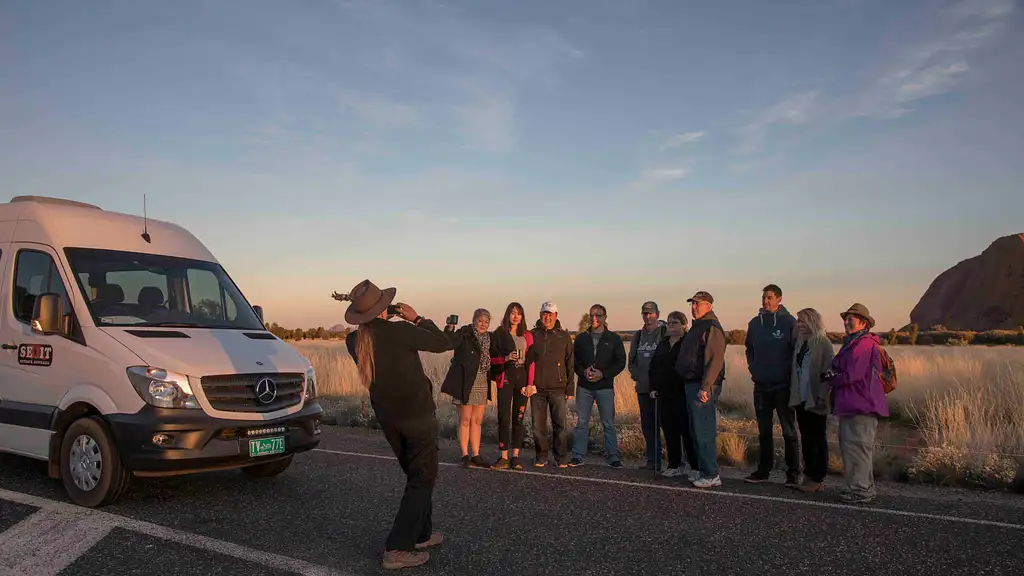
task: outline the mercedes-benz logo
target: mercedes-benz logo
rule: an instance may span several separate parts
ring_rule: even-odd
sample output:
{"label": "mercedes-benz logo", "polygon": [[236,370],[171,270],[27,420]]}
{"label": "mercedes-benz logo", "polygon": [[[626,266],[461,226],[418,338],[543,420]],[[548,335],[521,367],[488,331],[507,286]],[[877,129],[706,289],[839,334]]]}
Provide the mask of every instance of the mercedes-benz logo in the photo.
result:
{"label": "mercedes-benz logo", "polygon": [[255,391],[258,400],[264,404],[270,404],[276,397],[277,391],[277,387],[275,382],[269,378],[263,378],[256,384]]}

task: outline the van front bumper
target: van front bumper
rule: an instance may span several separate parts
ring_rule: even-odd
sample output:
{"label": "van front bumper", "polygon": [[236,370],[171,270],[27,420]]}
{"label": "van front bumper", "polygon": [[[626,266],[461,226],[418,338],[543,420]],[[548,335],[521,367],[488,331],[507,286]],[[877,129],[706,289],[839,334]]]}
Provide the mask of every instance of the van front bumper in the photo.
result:
{"label": "van front bumper", "polygon": [[[323,408],[314,400],[292,415],[273,420],[227,420],[210,417],[200,410],[166,409],[147,406],[135,414],[113,414],[106,416],[119,453],[125,466],[139,476],[164,476],[216,470],[231,469],[269,462],[311,450],[319,444]],[[251,455],[250,443],[255,440],[264,440],[253,444],[255,454]]]}

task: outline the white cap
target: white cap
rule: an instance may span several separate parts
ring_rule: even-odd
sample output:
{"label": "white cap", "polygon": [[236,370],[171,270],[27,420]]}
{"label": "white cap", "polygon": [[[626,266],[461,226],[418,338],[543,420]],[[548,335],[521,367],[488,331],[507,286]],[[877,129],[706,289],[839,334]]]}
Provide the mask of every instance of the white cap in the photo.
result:
{"label": "white cap", "polygon": [[554,302],[547,301],[542,304],[541,309],[541,313],[547,312],[558,313],[557,307]]}

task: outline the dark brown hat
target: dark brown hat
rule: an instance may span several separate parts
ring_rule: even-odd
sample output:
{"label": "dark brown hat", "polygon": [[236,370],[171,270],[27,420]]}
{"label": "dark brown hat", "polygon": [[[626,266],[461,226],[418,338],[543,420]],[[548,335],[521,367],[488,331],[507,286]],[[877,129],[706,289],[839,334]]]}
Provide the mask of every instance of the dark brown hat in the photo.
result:
{"label": "dark brown hat", "polygon": [[391,304],[396,294],[396,289],[392,287],[382,290],[367,279],[356,285],[348,295],[351,302],[345,314],[345,320],[348,324],[357,325],[364,324],[377,317]]}
{"label": "dark brown hat", "polygon": [[705,291],[698,291],[695,295],[687,300],[687,302],[706,302],[713,305],[714,300],[712,296],[709,292]]}
{"label": "dark brown hat", "polygon": [[868,324],[868,330],[872,329],[875,325],[875,321],[871,315],[867,307],[859,303],[855,303],[845,312],[840,314],[841,318],[845,321],[846,317],[851,314],[863,318]]}

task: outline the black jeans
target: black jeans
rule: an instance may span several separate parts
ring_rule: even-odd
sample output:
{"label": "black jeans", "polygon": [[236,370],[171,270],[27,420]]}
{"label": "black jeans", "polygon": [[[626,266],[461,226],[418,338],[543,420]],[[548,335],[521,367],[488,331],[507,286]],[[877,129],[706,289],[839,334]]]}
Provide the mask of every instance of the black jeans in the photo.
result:
{"label": "black jeans", "polygon": [[829,458],[827,436],[827,416],[805,410],[802,405],[796,408],[796,414],[799,426],[804,464],[804,472],[811,481],[820,483],[824,481],[827,475]]}
{"label": "black jeans", "polygon": [[[529,399],[519,391],[528,384],[527,373],[525,369],[517,368],[508,368],[505,373],[505,380],[497,391],[498,432],[499,450],[521,449],[523,445],[524,431],[523,424],[526,406]],[[509,445],[511,434],[511,446]]]}
{"label": "black jeans", "polygon": [[[547,462],[549,451],[553,451],[556,463],[563,464],[568,462],[568,451],[571,432],[567,426],[567,400],[563,391],[539,391],[530,398],[535,451],[538,462]],[[550,412],[553,437],[549,441],[548,417]]]}
{"label": "black jeans", "polygon": [[698,470],[698,460],[696,446],[690,429],[688,411],[685,397],[673,398],[659,396],[659,409],[662,429],[664,433],[669,468],[680,468],[684,452],[688,466],[693,470]]}
{"label": "black jeans", "polygon": [[777,413],[783,433],[787,471],[787,477],[793,478],[799,475],[800,469],[799,441],[796,426],[794,409],[789,406],[790,389],[788,386],[777,390],[768,391],[760,390],[754,390],[754,403],[759,432],[760,457],[757,471],[761,474],[768,474],[772,470],[774,462],[773,416]]}
{"label": "black jeans", "polygon": [[429,540],[432,530],[432,494],[438,475],[438,441],[439,427],[435,417],[431,416],[413,421],[381,422],[382,430],[407,478],[405,490],[391,531],[384,546],[389,550],[414,551],[414,544]]}
{"label": "black jeans", "polygon": [[[645,393],[637,392],[637,397],[641,420],[641,427],[645,442],[645,449],[646,463],[652,467],[656,464],[656,436],[658,433],[658,425],[655,421],[655,400],[650,397],[649,392]],[[659,404],[658,408],[660,411],[661,407]]]}

